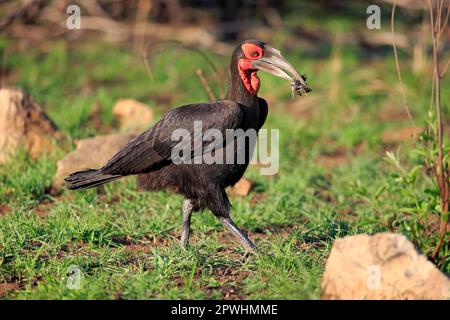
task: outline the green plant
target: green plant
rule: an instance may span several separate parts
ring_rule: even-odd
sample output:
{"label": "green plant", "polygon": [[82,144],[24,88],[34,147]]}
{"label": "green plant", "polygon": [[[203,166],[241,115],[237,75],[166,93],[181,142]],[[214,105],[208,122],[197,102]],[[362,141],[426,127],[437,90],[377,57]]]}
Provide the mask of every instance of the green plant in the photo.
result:
{"label": "green plant", "polygon": [[[440,39],[447,26],[450,13],[450,3],[444,15],[444,0],[427,0],[432,42],[432,53],[433,71],[431,91],[431,101],[426,122],[427,128],[421,135],[418,143],[412,152],[419,156],[420,164],[415,166],[409,171],[401,165],[399,154],[395,155],[391,152],[387,152],[386,159],[396,168],[397,172],[393,181],[404,186],[406,195],[412,200],[414,206],[403,209],[404,213],[412,214],[413,219],[405,219],[405,227],[415,240],[427,235],[435,242],[434,249],[428,256],[439,265],[449,258],[449,247],[442,244],[448,243],[448,236],[447,227],[449,218],[450,184],[450,172],[449,168],[450,148],[446,147],[443,134],[444,130],[443,111],[441,103],[441,81],[449,67],[450,59],[440,72],[439,53]],[[413,122],[406,99],[398,59],[397,50],[394,39],[393,45],[396,64],[404,104],[412,123]],[[391,30],[394,35],[394,19],[396,2],[394,2],[391,19]],[[436,215],[439,219],[437,233],[433,229],[433,219]],[[418,188],[416,182],[419,177],[427,180]],[[442,259],[438,260],[441,255]]]}

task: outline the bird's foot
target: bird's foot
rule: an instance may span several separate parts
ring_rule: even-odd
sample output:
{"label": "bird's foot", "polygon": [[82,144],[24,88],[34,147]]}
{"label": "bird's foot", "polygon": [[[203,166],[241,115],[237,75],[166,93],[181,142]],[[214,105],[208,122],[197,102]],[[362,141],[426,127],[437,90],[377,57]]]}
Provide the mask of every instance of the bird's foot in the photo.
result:
{"label": "bird's foot", "polygon": [[187,249],[189,246],[189,232],[185,232],[185,230],[183,230],[182,235],[180,240],[180,244],[183,249]]}
{"label": "bird's foot", "polygon": [[233,222],[231,218],[227,217],[229,218],[221,218],[221,220],[220,220],[225,227],[235,236],[248,252],[255,253],[259,252],[256,246],[240,228]]}

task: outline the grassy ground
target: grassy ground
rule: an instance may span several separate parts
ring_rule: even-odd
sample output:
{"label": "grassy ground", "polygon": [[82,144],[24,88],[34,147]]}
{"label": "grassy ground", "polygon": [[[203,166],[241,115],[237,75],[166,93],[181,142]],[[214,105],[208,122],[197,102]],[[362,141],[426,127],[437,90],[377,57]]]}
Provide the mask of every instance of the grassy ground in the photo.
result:
{"label": "grassy ground", "polygon": [[[189,53],[156,58],[155,81],[150,81],[141,58],[117,46],[88,42],[79,45],[55,41],[49,45],[19,53],[9,53],[6,58],[8,83],[22,87],[36,98],[61,130],[68,134],[68,146],[57,146],[54,152],[33,161],[20,151],[13,163],[0,166],[0,283],[8,283],[0,293],[7,299],[92,298],[111,299],[183,298],[316,299],[320,298],[320,281],[326,259],[335,238],[353,234],[392,231],[405,233],[426,255],[431,253],[436,238],[414,229],[415,215],[407,210],[418,201],[423,205],[429,205],[427,190],[433,185],[424,175],[417,180],[416,197],[412,197],[398,178],[398,172],[384,158],[385,151],[400,148],[402,164],[409,170],[419,163],[419,158],[411,151],[415,144],[403,129],[412,127],[403,110],[391,54],[370,57],[360,48],[331,46],[323,49],[320,57],[303,50],[299,43],[284,54],[303,73],[307,73],[313,92],[310,97],[291,101],[289,83],[263,74],[260,95],[270,101],[270,114],[265,128],[280,128],[280,172],[275,176],[260,176],[258,166],[250,167],[245,175],[257,183],[255,189],[245,198],[232,197],[233,215],[237,224],[245,228],[261,249],[271,255],[246,256],[209,212],[194,214],[192,247],[185,251],[178,244],[181,227],[181,196],[164,193],[142,193],[135,191],[135,180],[129,179],[107,185],[105,195],[98,195],[95,191],[48,193],[57,161],[73,148],[71,140],[116,130],[111,110],[116,99],[131,97],[154,106],[160,116],[168,107],[208,99],[195,74],[195,67],[204,65],[203,60]],[[406,85],[416,123],[422,127],[429,103],[430,81],[426,76],[415,76],[410,73],[410,56],[402,57]],[[72,265],[80,266],[83,276],[80,290],[71,290],[66,285],[68,268]],[[448,252],[444,251],[444,257],[438,264],[443,271],[450,272]],[[223,70],[228,64],[228,58],[210,55]],[[449,80],[443,84],[443,101],[450,101]],[[1,48],[14,48],[13,42],[2,39]],[[100,106],[97,116],[90,116],[95,104]]]}

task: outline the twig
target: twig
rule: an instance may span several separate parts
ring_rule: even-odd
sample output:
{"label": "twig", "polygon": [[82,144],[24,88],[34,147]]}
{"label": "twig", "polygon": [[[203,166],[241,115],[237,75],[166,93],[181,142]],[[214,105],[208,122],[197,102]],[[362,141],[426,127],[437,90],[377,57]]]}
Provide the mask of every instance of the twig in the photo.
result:
{"label": "twig", "polygon": [[445,75],[448,70],[450,63],[450,58],[449,58],[440,75],[441,78]]}
{"label": "twig", "polygon": [[146,21],[149,13],[152,7],[152,2],[147,0],[139,0],[138,4],[138,8],[136,14],[135,25],[133,31],[133,47],[136,53],[144,49],[144,41],[145,37],[139,35],[145,35],[147,31],[146,29],[147,27]]}
{"label": "twig", "polygon": [[148,46],[145,51],[144,49],[143,58],[144,62],[148,76],[152,81],[154,80],[154,76],[149,63],[148,50]]}
{"label": "twig", "polygon": [[446,27],[449,19],[450,13],[450,1],[447,7],[447,11],[446,16],[439,31],[439,35],[441,35]]}
{"label": "twig", "polygon": [[[435,173],[440,195],[440,217],[439,240],[433,251],[431,258],[434,260],[437,258],[445,237],[447,224],[448,222],[445,218],[447,211],[448,213],[449,199],[448,168],[444,168],[443,157],[443,125],[440,100],[440,82],[441,78],[439,70],[439,61],[438,52],[439,40],[438,36],[441,31],[441,25],[435,25],[435,15],[431,1],[432,0],[427,0],[430,17],[430,22],[433,45],[433,57],[434,71],[433,73],[435,85],[435,101],[437,128],[437,145],[438,153]],[[437,21],[441,22],[442,8],[443,6],[441,1],[436,9]]]}
{"label": "twig", "polygon": [[210,100],[214,101],[217,100],[215,95],[210,86],[204,75],[203,71],[200,68],[196,70],[196,74],[200,80],[210,99]]}
{"label": "twig", "polygon": [[7,53],[7,49],[6,47],[3,51],[1,64],[0,69],[0,89],[3,88],[3,84],[4,76],[6,72],[6,63]]}
{"label": "twig", "polygon": [[174,40],[169,40],[167,41],[162,41],[148,44],[145,50],[144,55],[144,60],[150,79],[153,79],[153,75],[150,64],[150,60],[155,49],[163,45],[173,45],[178,46],[185,50],[191,51],[201,56],[207,63],[210,67],[213,72],[213,76],[217,83],[219,88],[221,97],[224,97],[223,84],[223,80],[218,71],[217,67],[209,57],[201,50],[191,45],[187,44]]}
{"label": "twig", "polygon": [[400,88],[404,104],[405,109],[409,119],[414,127],[417,127],[411,115],[407,101],[406,95],[404,90],[404,86],[401,74],[396,43],[395,38],[395,30],[394,26],[395,10],[397,5],[397,1],[395,0],[394,1],[391,16],[391,26],[392,42],[393,48],[396,67],[398,77],[400,85]]}

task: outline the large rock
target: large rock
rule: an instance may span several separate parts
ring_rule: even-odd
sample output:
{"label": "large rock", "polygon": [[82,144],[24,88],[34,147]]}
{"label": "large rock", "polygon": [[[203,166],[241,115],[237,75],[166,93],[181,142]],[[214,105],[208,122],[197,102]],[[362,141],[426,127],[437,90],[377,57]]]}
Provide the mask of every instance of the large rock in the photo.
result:
{"label": "large rock", "polygon": [[424,256],[417,251],[412,243],[403,235],[388,233],[379,233],[373,236],[365,235],[355,235],[336,240],[327,261],[322,283],[322,299],[450,299],[450,279],[441,272]]}
{"label": "large rock", "polygon": [[65,177],[66,177],[71,173],[79,170],[91,168],[100,168],[125,145],[137,135],[135,134],[113,134],[111,135],[99,136],[78,141],[76,150],[73,151],[57,162],[57,171],[54,178],[53,185],[54,187],[58,187],[62,185]]}
{"label": "large rock", "polygon": [[0,163],[8,160],[19,148],[23,148],[30,153],[32,157],[38,157],[40,154],[51,151],[53,146],[52,139],[61,137],[61,133],[57,129],[53,122],[49,119],[42,109],[34,100],[31,96],[22,90],[13,88],[2,88],[0,91]]}
{"label": "large rock", "polygon": [[121,130],[127,132],[132,132],[147,129],[150,127],[154,119],[154,113],[152,109],[148,106],[142,103],[132,99],[121,99],[116,102],[113,108],[113,114],[119,119]]}

